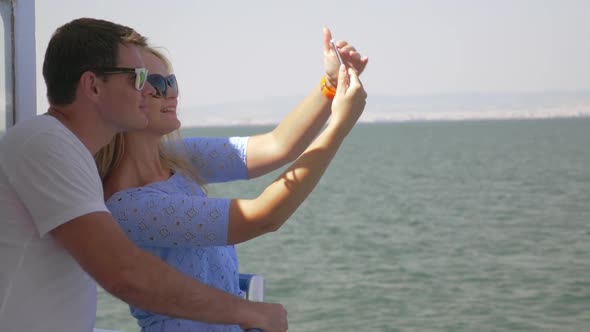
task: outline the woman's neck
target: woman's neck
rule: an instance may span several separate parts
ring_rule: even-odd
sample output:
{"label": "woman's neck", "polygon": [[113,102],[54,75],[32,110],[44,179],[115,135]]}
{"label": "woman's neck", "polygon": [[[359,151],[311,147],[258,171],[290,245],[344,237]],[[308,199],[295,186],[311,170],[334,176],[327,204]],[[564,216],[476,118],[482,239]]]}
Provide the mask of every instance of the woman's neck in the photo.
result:
{"label": "woman's neck", "polygon": [[160,143],[161,137],[137,132],[125,133],[124,140],[125,140],[124,153],[118,165],[112,172],[104,185],[105,197],[107,198],[116,192],[129,188],[144,186],[154,182],[163,181],[169,179],[172,173],[171,169],[162,163],[160,156]]}

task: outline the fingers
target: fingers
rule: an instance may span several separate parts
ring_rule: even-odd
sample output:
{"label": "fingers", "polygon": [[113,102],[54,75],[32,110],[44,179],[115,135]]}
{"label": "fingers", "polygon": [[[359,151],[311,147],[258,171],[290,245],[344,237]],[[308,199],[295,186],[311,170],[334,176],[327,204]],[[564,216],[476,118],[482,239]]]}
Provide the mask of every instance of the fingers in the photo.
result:
{"label": "fingers", "polygon": [[365,68],[368,63],[368,57],[362,55],[356,50],[354,46],[351,45],[344,41],[339,41],[335,44],[337,44],[346,65],[355,69],[359,75],[363,72]]}
{"label": "fingers", "polygon": [[324,53],[325,55],[329,54],[331,50],[331,46],[330,41],[332,38],[331,32],[327,27],[323,27],[323,39]]}
{"label": "fingers", "polygon": [[363,72],[367,65],[369,60],[367,56],[366,56],[362,58],[361,57],[359,65],[357,69],[357,71],[359,74]]}
{"label": "fingers", "polygon": [[356,49],[351,45],[344,41],[341,41],[337,43],[338,46],[341,51],[341,53],[346,54],[350,54],[352,50],[353,51],[356,51]]}
{"label": "fingers", "polygon": [[349,68],[348,71],[348,77],[349,85],[350,87],[357,86],[362,87],[362,84],[359,79],[357,71],[352,68]]}
{"label": "fingers", "polygon": [[343,64],[339,66],[338,79],[338,88],[336,91],[336,95],[340,94],[341,95],[345,95],[348,88],[348,84],[349,78],[348,78],[346,66]]}
{"label": "fingers", "polygon": [[360,55],[353,46],[344,41],[339,41],[337,44],[341,54],[345,58],[347,62],[356,62],[360,60]]}
{"label": "fingers", "polygon": [[368,57],[362,55],[356,50],[354,46],[349,44],[347,41],[341,40],[335,41],[336,50],[333,49],[331,44],[332,36],[330,29],[324,26],[323,31],[324,61],[326,71],[326,75],[331,86],[337,86],[336,82],[338,81],[337,76],[340,73],[337,70],[338,66],[337,55],[335,52],[339,53],[345,66],[352,68],[358,76],[364,71],[368,63]]}

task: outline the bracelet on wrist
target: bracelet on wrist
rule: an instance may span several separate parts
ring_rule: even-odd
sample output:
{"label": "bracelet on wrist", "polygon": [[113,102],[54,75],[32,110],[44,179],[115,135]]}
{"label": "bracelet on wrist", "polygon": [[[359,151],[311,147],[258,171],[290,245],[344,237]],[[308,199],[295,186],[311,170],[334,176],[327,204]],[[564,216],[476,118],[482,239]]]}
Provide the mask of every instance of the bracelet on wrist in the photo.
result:
{"label": "bracelet on wrist", "polygon": [[329,86],[328,85],[328,81],[326,76],[324,75],[321,80],[320,83],[320,88],[323,95],[330,99],[333,99],[335,96],[336,92],[336,88]]}

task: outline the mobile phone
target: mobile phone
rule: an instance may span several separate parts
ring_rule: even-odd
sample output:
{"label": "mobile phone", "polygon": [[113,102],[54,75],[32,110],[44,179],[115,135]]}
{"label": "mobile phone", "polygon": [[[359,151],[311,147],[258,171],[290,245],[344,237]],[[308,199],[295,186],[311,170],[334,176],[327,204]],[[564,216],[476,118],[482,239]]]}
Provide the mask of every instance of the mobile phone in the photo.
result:
{"label": "mobile phone", "polygon": [[335,44],[334,40],[332,39],[331,38],[330,42],[333,49],[337,56],[338,60],[340,64],[343,64],[343,61],[340,53]]}

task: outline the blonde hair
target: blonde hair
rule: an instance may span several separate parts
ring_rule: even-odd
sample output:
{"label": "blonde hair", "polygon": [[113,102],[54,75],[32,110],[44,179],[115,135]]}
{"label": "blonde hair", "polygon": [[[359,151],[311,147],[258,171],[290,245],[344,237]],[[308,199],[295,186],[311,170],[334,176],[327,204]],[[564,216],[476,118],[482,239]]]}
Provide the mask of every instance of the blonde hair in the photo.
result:
{"label": "blonde hair", "polygon": [[[159,147],[159,156],[163,166],[172,170],[183,173],[191,178],[206,192],[205,182],[196,168],[190,161],[188,152],[178,129],[164,136],[160,142]],[[106,182],[114,170],[119,164],[125,152],[125,138],[124,133],[117,133],[113,139],[105,146],[96,153],[94,157],[102,182]],[[163,62],[171,72],[172,66],[168,58],[160,51],[154,47],[148,46],[144,49],[151,53]]]}

